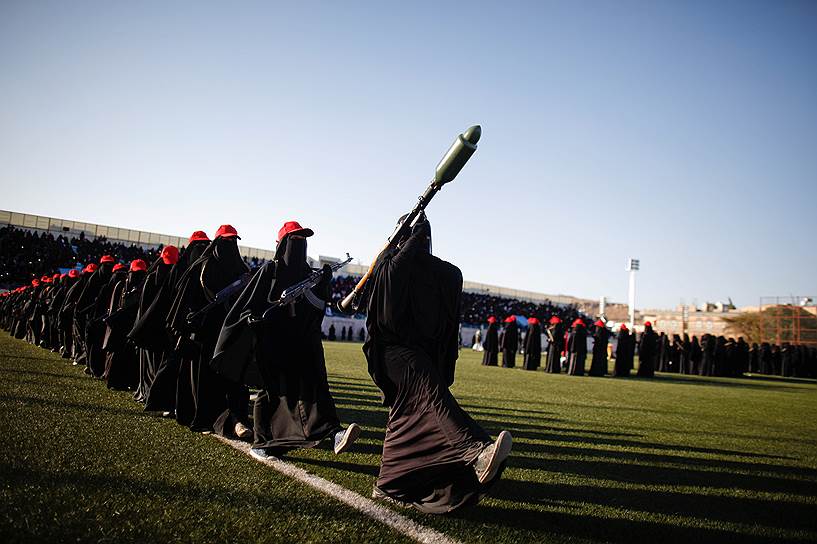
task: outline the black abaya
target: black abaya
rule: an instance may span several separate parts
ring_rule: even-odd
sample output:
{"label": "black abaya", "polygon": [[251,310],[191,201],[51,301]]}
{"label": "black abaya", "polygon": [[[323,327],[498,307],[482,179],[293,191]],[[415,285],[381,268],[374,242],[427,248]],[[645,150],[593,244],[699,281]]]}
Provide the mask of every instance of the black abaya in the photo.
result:
{"label": "black abaya", "polygon": [[484,486],[477,480],[473,465],[482,451],[490,444],[490,437],[461,408],[448,389],[453,382],[459,342],[458,327],[462,279],[459,268],[428,254],[426,224],[421,224],[399,250],[394,250],[380,259],[373,273],[367,320],[368,339],[364,346],[371,376],[382,392],[384,404],[390,407],[380,471],[375,490],[427,513],[445,513],[476,502],[499,477],[501,470]]}

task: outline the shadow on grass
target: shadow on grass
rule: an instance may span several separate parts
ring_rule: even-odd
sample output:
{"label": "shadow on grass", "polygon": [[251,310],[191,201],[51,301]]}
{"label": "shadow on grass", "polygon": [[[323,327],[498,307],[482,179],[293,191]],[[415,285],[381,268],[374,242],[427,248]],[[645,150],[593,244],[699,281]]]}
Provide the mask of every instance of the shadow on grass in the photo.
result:
{"label": "shadow on grass", "polygon": [[[540,463],[548,467],[543,470],[553,471],[556,466],[571,465],[574,461],[565,462],[552,459],[553,455],[572,456],[579,462],[584,462],[588,458],[594,461],[598,459],[616,465],[618,469],[628,470],[624,467],[638,467],[640,461],[644,470],[656,472],[653,477],[659,477],[662,471],[680,471],[693,472],[700,469],[709,483],[700,482],[692,485],[708,485],[714,487],[727,487],[718,485],[719,479],[728,474],[732,478],[743,479],[748,483],[758,480],[754,486],[737,485],[730,479],[728,487],[736,487],[747,489],[812,494],[817,490],[817,469],[766,463],[752,463],[720,459],[614,450],[583,448],[573,446],[532,444],[522,442],[514,444],[514,452],[531,454],[535,457],[519,457],[514,459],[513,466],[525,465],[529,469]],[[686,465],[683,467],[660,467],[661,464]],[[674,475],[676,482],[679,475]]]}
{"label": "shadow on grass", "polygon": [[[542,429],[538,431],[529,431],[517,429],[518,424],[512,423],[502,428],[510,431],[515,439],[540,440],[571,443],[580,443],[597,445],[658,450],[680,453],[688,452],[713,455],[778,460],[792,460],[794,457],[711,448],[623,439],[605,436],[599,437],[574,434],[562,434],[563,428]],[[515,443],[515,450],[524,451],[528,445],[524,442]],[[576,430],[582,433],[594,435],[595,431],[583,430]],[[590,454],[600,450],[593,449],[583,450]],[[756,467],[769,467],[773,465],[752,465]],[[545,450],[550,446],[541,446]],[[530,449],[536,449],[532,445]]]}
{"label": "shadow on grass", "polygon": [[526,482],[514,480],[502,480],[490,494],[495,498],[535,504],[547,504],[553,501],[575,503],[586,503],[613,508],[622,508],[633,511],[672,516],[682,512],[684,516],[730,523],[751,523],[782,529],[796,529],[811,530],[815,529],[814,504],[794,501],[768,500],[746,497],[691,494],[677,492],[624,489],[613,487],[604,487]]}
{"label": "shadow on grass", "polygon": [[[759,379],[747,377],[741,378],[725,378],[705,377],[690,375],[677,375],[661,373],[654,378],[635,378],[638,380],[647,380],[654,381],[658,383],[667,383],[683,385],[710,386],[715,387],[734,388],[738,388],[769,391],[790,392],[804,392],[808,390],[803,387],[794,387],[786,385],[777,385],[781,382],[788,383],[805,385],[814,384],[814,381],[799,380],[795,381],[781,378],[780,380],[774,379]],[[762,383],[749,383],[753,381]]]}
{"label": "shadow on grass", "polygon": [[[681,526],[671,519],[664,522],[597,516],[565,512],[545,511],[523,507],[519,508],[493,507],[482,504],[470,510],[465,510],[453,516],[478,524],[485,524],[488,519],[492,523],[511,528],[523,528],[555,536],[564,541],[566,537],[618,543],[649,542],[679,544],[710,542],[721,544],[744,543],[764,543],[777,540],[782,542],[787,540],[771,538],[767,535],[739,533],[726,528],[722,529],[716,528]],[[792,542],[800,539],[790,538]]]}

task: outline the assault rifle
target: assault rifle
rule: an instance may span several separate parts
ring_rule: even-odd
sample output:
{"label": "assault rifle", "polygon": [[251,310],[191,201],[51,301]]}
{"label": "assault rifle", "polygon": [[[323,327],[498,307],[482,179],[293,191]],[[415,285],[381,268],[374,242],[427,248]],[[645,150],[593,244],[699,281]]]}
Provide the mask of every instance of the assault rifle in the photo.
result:
{"label": "assault rifle", "polygon": [[[292,304],[298,300],[301,296],[305,296],[314,305],[324,303],[310,291],[321,281],[323,274],[323,268],[312,272],[307,278],[285,289],[284,289],[279,298],[259,316],[247,315],[248,322],[255,323],[269,319],[273,310]],[[341,269],[353,259],[347,254],[346,260],[334,264],[329,267],[333,273]],[[316,299],[321,302],[313,300]]]}
{"label": "assault rifle", "polygon": [[187,324],[192,324],[201,316],[205,314],[214,307],[227,302],[236,294],[241,292],[250,281],[252,273],[244,273],[236,280],[218,292],[215,296],[213,300],[197,311],[189,313],[186,318]]}

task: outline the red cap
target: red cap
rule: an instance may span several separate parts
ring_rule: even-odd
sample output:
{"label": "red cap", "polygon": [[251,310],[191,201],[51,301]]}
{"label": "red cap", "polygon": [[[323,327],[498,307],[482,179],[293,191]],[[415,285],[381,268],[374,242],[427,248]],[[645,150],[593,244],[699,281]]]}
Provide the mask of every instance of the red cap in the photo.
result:
{"label": "red cap", "polygon": [[287,221],[279,230],[277,240],[279,243],[287,234],[298,234],[305,237],[311,237],[314,233],[311,229],[302,227],[297,221]]}
{"label": "red cap", "polygon": [[124,270],[128,269],[127,268],[124,264],[118,263],[113,267],[113,272],[118,272]]}
{"label": "red cap", "polygon": [[514,315],[510,315],[504,319],[504,322],[507,323],[515,322],[516,320],[515,316]]}
{"label": "red cap", "polygon": [[652,325],[650,321],[646,321],[644,324],[645,327],[649,326],[651,327]]}
{"label": "red cap", "polygon": [[177,247],[170,245],[166,246],[162,249],[161,256],[162,259],[165,264],[172,265],[177,263],[179,259],[179,252]]}
{"label": "red cap", "polygon": [[539,324],[539,320],[535,317],[531,317],[529,318],[528,319],[528,324],[531,325]]}
{"label": "red cap", "polygon": [[495,316],[489,316],[487,320],[488,323],[491,324],[496,323],[496,321],[497,321]]}
{"label": "red cap", "polygon": [[60,273],[56,273],[52,275],[52,280],[54,279],[58,279],[62,276],[61,275]]}
{"label": "red cap", "polygon": [[49,282],[51,281],[51,277],[46,275],[44,275],[40,278],[41,282]]}
{"label": "red cap", "polygon": [[40,282],[40,280],[36,279],[32,279],[31,284],[33,286],[39,286]]}
{"label": "red cap", "polygon": [[147,271],[147,266],[145,261],[141,259],[136,259],[131,262],[130,267],[130,272],[141,271]]}
{"label": "red cap", "polygon": [[556,324],[561,323],[562,320],[557,316],[552,316],[549,321],[550,324]]}
{"label": "red cap", "polygon": [[68,276],[70,278],[74,278],[79,277],[80,273],[79,271],[75,269],[71,269],[70,271],[69,269]]}
{"label": "red cap", "polygon": [[60,279],[61,279],[67,276],[69,274],[65,273],[63,273],[59,275]]}
{"label": "red cap", "polygon": [[628,330],[628,326],[627,328],[626,324],[622,323],[620,327],[621,330]]}
{"label": "red cap", "polygon": [[93,273],[98,269],[98,265],[94,263],[90,263],[85,267],[84,271],[89,273]]}
{"label": "red cap", "polygon": [[100,259],[100,264],[114,263],[115,261],[114,257],[110,255],[105,255]]}
{"label": "red cap", "polygon": [[198,230],[194,232],[193,232],[191,236],[190,235],[189,243],[191,243],[195,241],[210,241],[209,237],[207,235],[204,231]]}
{"label": "red cap", "polygon": [[584,327],[585,325],[583,321],[579,318],[578,318],[576,319],[575,319],[572,325],[573,326],[579,326]]}
{"label": "red cap", "polygon": [[599,319],[594,324],[595,326],[600,327],[605,327],[605,323]]}
{"label": "red cap", "polygon": [[233,226],[227,224],[225,225],[221,225],[218,229],[215,234],[215,239],[220,237],[225,238],[237,237],[236,238],[240,239],[236,230]]}

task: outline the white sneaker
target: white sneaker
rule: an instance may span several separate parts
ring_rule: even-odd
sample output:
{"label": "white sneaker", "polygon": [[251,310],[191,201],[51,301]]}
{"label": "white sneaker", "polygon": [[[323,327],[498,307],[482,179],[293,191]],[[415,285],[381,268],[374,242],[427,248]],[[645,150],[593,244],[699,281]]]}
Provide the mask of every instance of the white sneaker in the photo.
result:
{"label": "white sneaker", "polygon": [[334,437],[334,453],[339,454],[345,451],[356,441],[360,434],[361,430],[359,426],[355,423],[351,423],[345,431],[343,430],[337,432]]}
{"label": "white sneaker", "polygon": [[242,440],[246,440],[253,437],[253,430],[249,428],[242,423],[241,422],[237,422],[234,427],[234,431],[237,437]]}
{"label": "white sneaker", "polygon": [[512,446],[512,437],[510,433],[506,431],[501,431],[494,443],[486,447],[477,459],[474,467],[479,483],[484,484],[493,479],[496,475],[500,466],[510,453]]}
{"label": "white sneaker", "polygon": [[393,498],[388,495],[375,485],[372,492],[371,498],[375,500],[379,500],[390,504],[396,506],[404,508],[410,505]]}
{"label": "white sneaker", "polygon": [[265,449],[261,448],[250,448],[250,455],[254,458],[263,461],[274,459],[276,458],[269,454]]}

